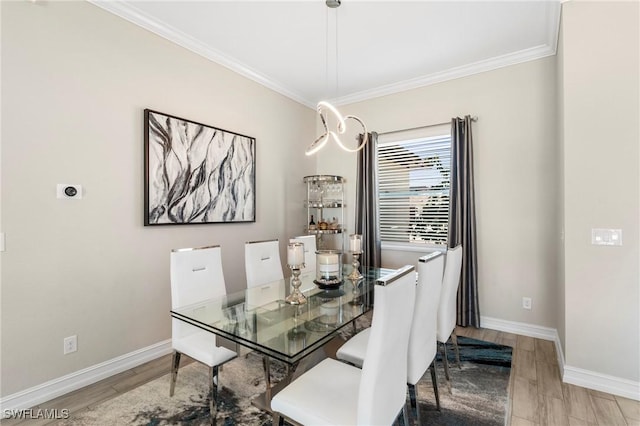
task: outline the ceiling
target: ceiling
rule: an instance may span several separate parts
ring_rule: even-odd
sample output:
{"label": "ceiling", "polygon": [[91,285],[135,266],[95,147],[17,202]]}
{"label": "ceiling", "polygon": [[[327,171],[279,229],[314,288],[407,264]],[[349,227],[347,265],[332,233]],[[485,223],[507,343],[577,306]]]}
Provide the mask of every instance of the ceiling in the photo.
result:
{"label": "ceiling", "polygon": [[340,7],[333,9],[327,7],[324,0],[276,1],[132,1],[88,0],[94,4],[258,82],[311,108],[321,99],[330,99],[338,105],[372,98],[539,58],[555,54],[559,27],[560,3],[556,1],[379,1],[343,0]]}

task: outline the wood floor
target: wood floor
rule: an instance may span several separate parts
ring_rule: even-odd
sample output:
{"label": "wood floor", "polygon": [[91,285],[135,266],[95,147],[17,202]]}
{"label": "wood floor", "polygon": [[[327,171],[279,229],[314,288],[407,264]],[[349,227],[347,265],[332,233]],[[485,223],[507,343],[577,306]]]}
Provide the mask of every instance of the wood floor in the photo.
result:
{"label": "wood floor", "polygon": [[[514,347],[509,395],[509,421],[511,426],[523,426],[540,425],[559,426],[563,425],[608,426],[626,425],[640,426],[640,402],[571,385],[562,383],[553,342],[493,330],[458,327],[457,334]],[[170,356],[166,356],[42,404],[35,408],[69,410],[71,416],[88,407],[94,406],[154,379],[168,373],[170,366]],[[50,420],[2,420],[2,425],[15,425],[28,426],[56,424]]]}
{"label": "wood floor", "polygon": [[509,405],[511,426],[524,426],[541,425],[560,426],[595,425],[604,426],[631,425],[635,426],[640,425],[640,402],[568,384],[562,383],[554,342],[486,329],[464,328],[458,327],[457,334],[513,347],[512,366],[509,395]]}

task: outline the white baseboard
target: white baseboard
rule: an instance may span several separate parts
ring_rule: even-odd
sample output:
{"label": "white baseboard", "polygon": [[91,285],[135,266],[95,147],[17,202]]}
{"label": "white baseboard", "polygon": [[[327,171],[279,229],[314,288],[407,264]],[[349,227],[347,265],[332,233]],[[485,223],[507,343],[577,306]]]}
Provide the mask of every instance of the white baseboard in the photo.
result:
{"label": "white baseboard", "polygon": [[638,401],[640,401],[640,383],[625,379],[578,368],[566,365],[564,371],[563,382],[603,392],[620,396]]}
{"label": "white baseboard", "polygon": [[557,330],[550,328],[529,324],[503,320],[489,317],[481,317],[481,326],[484,328],[513,333],[541,339],[554,341],[561,375],[563,382],[640,401],[640,383],[625,379],[566,365],[565,359]]}
{"label": "white baseboard", "polygon": [[5,397],[0,400],[0,411],[27,409],[106,378],[168,354],[172,352],[171,340],[169,339],[129,353],[90,367],[86,368]]}
{"label": "white baseboard", "polygon": [[481,326],[484,328],[507,332],[541,339],[553,341],[556,349],[557,359],[561,377],[564,377],[564,372],[565,360],[561,344],[557,330],[552,328],[530,324],[481,316]]}
{"label": "white baseboard", "polygon": [[556,329],[530,324],[512,321],[509,321],[496,318],[481,316],[481,327],[495,330],[508,332],[521,335],[553,341],[558,339],[558,334]]}

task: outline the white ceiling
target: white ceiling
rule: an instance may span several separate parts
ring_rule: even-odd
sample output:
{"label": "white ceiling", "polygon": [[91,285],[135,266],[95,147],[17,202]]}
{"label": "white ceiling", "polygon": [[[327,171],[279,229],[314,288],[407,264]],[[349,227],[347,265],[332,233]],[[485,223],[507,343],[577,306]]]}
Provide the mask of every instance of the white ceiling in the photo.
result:
{"label": "white ceiling", "polygon": [[349,103],[443,81],[555,54],[559,26],[560,6],[559,1],[378,1],[344,0],[338,9],[329,9],[324,0],[288,1],[130,1],[88,0],[94,4],[231,69],[312,108],[321,99],[332,99],[335,104]]}

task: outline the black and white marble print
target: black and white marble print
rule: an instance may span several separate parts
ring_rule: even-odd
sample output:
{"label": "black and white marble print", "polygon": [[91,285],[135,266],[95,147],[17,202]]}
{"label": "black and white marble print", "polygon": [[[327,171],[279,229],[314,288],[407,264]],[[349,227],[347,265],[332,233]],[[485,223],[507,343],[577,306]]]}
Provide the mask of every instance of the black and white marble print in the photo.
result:
{"label": "black and white marble print", "polygon": [[169,224],[235,222],[249,222],[255,220],[255,139],[196,123],[149,111],[148,116],[148,218],[149,224]]}

